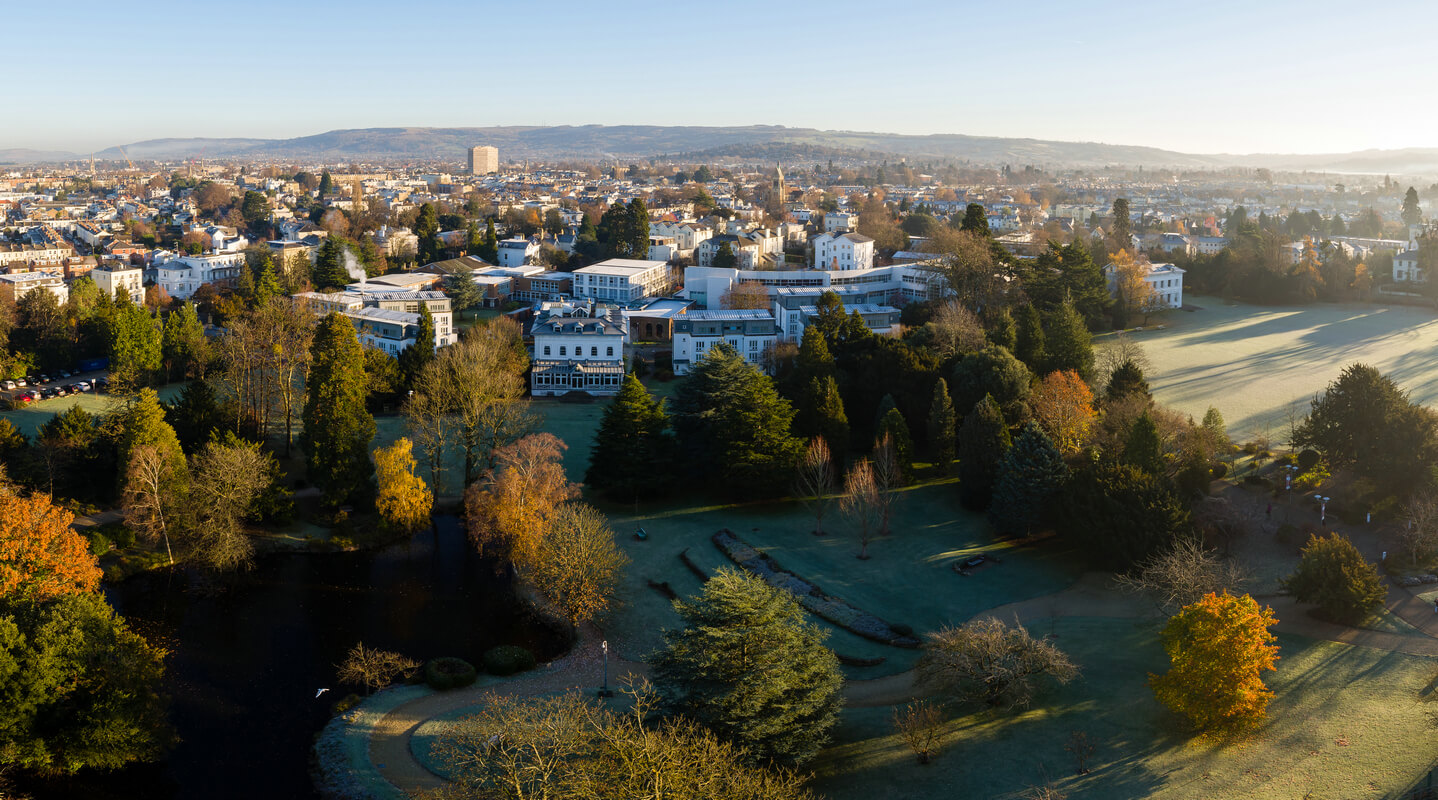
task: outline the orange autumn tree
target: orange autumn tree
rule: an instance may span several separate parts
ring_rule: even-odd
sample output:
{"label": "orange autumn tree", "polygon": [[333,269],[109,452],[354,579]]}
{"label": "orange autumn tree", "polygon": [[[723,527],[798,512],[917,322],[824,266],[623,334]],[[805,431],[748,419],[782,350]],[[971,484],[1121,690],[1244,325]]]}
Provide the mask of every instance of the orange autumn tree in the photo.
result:
{"label": "orange autumn tree", "polygon": [[1232,596],[1226,590],[1221,594],[1209,593],[1183,609],[1169,621],[1160,635],[1172,663],[1169,672],[1162,676],[1150,675],[1150,684],[1158,700],[1173,711],[1187,715],[1199,731],[1233,730],[1251,726],[1261,720],[1274,693],[1263,684],[1262,672],[1275,670],[1278,647],[1272,644],[1276,638],[1268,629],[1277,622],[1270,607],[1262,607],[1249,595]]}
{"label": "orange autumn tree", "polygon": [[495,467],[486,471],[478,482],[470,486],[465,495],[466,516],[471,539],[480,553],[509,558],[518,568],[525,569],[534,563],[539,552],[541,540],[552,518],[563,503],[578,496],[578,485],[567,480],[562,461],[563,451],[568,447],[558,438],[547,432],[525,436],[494,451]]}
{"label": "orange autumn tree", "polygon": [[1032,389],[1029,402],[1035,417],[1062,454],[1078,452],[1087,442],[1095,417],[1092,391],[1073,369],[1050,373]]}
{"label": "orange autumn tree", "polygon": [[23,497],[8,489],[0,492],[0,598],[20,597],[42,601],[69,594],[87,593],[97,590],[101,571],[85,540],[71,526],[73,514],[53,504],[49,496],[40,494]]}

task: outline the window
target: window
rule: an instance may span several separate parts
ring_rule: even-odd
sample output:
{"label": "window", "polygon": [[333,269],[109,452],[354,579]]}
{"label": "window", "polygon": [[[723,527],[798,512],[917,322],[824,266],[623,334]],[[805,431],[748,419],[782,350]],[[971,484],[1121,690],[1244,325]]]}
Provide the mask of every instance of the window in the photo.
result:
{"label": "window", "polygon": [[591,346],[591,357],[597,357],[598,353],[598,349],[597,346]]}
{"label": "window", "polygon": [[613,346],[609,346],[606,350],[607,350],[606,355],[612,357],[614,354],[614,350]]}
{"label": "window", "polygon": [[560,346],[559,355],[564,356],[567,354],[567,350],[566,346]]}

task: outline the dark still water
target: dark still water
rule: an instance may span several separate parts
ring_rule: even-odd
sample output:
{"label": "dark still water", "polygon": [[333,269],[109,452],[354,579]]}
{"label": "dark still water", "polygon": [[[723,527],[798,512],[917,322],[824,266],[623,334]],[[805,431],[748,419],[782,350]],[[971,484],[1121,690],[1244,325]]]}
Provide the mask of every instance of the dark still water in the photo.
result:
{"label": "dark still water", "polygon": [[[307,763],[314,735],[327,722],[331,704],[348,692],[335,683],[336,665],[356,642],[403,653],[419,661],[452,654],[477,664],[484,650],[501,643],[530,646],[542,660],[559,653],[563,639],[536,622],[513,597],[507,579],[495,576],[493,562],[475,557],[455,517],[442,517],[438,534],[422,531],[411,541],[364,553],[271,555],[261,558],[256,568],[213,595],[189,590],[182,575],[150,573],[106,589],[113,605],[137,630],[171,650],[166,677],[171,720],[182,740],[165,763],[30,787],[39,798],[305,798],[314,796]],[[331,690],[320,698],[313,697],[321,686]]]}

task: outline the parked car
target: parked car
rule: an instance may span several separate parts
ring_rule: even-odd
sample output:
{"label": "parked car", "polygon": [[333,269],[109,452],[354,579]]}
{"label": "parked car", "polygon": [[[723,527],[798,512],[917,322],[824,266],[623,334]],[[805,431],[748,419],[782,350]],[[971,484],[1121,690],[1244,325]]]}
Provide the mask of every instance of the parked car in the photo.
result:
{"label": "parked car", "polygon": [[94,381],[94,388],[98,391],[107,391],[110,385],[110,379],[106,376],[101,376]]}
{"label": "parked car", "polygon": [[41,399],[50,399],[57,396],[57,390],[53,387],[46,387],[41,390],[40,395]]}
{"label": "parked car", "polygon": [[0,387],[2,387],[8,391],[12,391],[18,388],[17,383],[13,380],[8,379],[0,383]]}
{"label": "parked car", "polygon": [[21,387],[25,387],[28,385],[33,385],[36,379],[32,376],[25,376],[17,379],[17,384]]}
{"label": "parked car", "polygon": [[67,378],[71,377],[72,373],[67,369],[63,369],[59,371],[59,378]]}
{"label": "parked car", "polygon": [[14,399],[15,403],[25,403],[33,401],[32,393],[28,392],[22,392],[16,395]]}
{"label": "parked car", "polygon": [[93,385],[88,381],[83,380],[75,384],[76,389],[81,392],[91,391],[93,389]]}
{"label": "parked car", "polygon": [[50,375],[46,373],[41,373],[38,377],[37,383],[42,384],[46,384],[51,383],[52,379]]}

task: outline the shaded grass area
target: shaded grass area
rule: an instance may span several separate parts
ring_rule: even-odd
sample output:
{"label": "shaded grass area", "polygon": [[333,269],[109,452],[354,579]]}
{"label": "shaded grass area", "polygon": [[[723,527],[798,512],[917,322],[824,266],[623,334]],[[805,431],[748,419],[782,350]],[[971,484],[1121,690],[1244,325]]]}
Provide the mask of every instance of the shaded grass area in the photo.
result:
{"label": "shaded grass area", "polygon": [[[1174,311],[1155,316],[1151,322],[1164,325],[1164,330],[1149,329],[1129,335],[1143,346],[1154,368],[1148,379],[1157,400],[1199,420],[1210,405],[1222,410],[1233,438],[1244,441],[1266,431],[1276,441],[1285,437],[1289,406],[1306,413],[1309,400],[1336,378],[1343,367],[1356,361],[1371,364],[1409,390],[1414,400],[1429,406],[1438,401],[1438,319],[1431,310],[1413,307],[1322,303],[1304,306],[1264,306],[1226,303],[1218,297],[1188,296],[1187,302],[1202,309],[1191,313]],[[1113,336],[1095,337],[1100,348]]]}
{"label": "shaded grass area", "polygon": [[[1247,739],[1227,742],[1192,738],[1180,719],[1159,706],[1146,684],[1147,674],[1167,669],[1155,622],[1075,617],[1033,623],[1034,632],[1053,630],[1057,642],[1082,668],[1081,679],[1038,696],[1034,709],[1010,714],[964,713],[948,721],[943,751],[930,766],[920,767],[892,731],[891,708],[846,709],[834,744],[817,761],[814,788],[835,800],[928,797],[1018,798],[1026,788],[1050,780],[1072,800],[1116,800],[1138,797],[1283,799],[1306,797],[1372,797],[1406,788],[1432,761],[1432,731],[1417,695],[1434,677],[1434,660],[1280,635],[1281,659],[1267,681],[1276,694],[1267,723]],[[1071,731],[1084,730],[1096,746],[1088,776],[1076,776],[1073,756],[1063,750]]]}
{"label": "shaded grass area", "polygon": [[[646,581],[667,582],[682,598],[699,592],[702,584],[677,557],[681,550],[706,573],[732,563],[710,542],[710,535],[726,527],[776,559],[785,568],[829,593],[894,624],[909,625],[919,634],[945,625],[961,623],[985,609],[1060,591],[1079,577],[1074,559],[1054,544],[1032,549],[993,540],[982,517],[959,508],[951,479],[916,485],[903,491],[892,521],[892,535],[870,543],[870,560],[856,559],[860,544],[849,523],[833,512],[825,521],[827,536],[813,536],[813,517],[801,503],[784,501],[744,504],[692,505],[680,502],[642,505],[636,515],[633,507],[604,505],[625,552],[633,560],[619,593],[625,604],[612,615],[605,628],[627,658],[639,660],[660,645],[662,629],[678,625],[678,617],[667,600]],[[842,654],[862,658],[885,657],[882,666],[845,668],[851,677],[870,678],[908,670],[918,651],[884,645],[852,634],[811,616],[813,621],[830,632],[829,646]],[[1003,560],[962,577],[953,571],[952,564],[980,552],[998,555]],[[645,542],[633,538],[634,529],[642,524],[649,537]]]}

